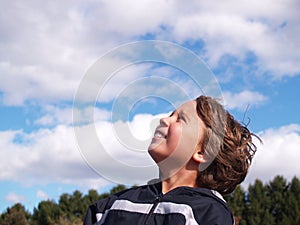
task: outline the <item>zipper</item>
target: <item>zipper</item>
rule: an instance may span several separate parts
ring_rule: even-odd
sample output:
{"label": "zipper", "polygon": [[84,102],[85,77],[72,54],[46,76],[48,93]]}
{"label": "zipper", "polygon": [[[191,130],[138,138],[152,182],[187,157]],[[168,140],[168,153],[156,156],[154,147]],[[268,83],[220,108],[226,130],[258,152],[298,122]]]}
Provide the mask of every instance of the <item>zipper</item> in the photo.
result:
{"label": "zipper", "polygon": [[153,213],[158,204],[161,200],[162,196],[162,194],[161,194],[157,196],[156,195],[155,201],[154,199],[153,205],[150,210],[146,218],[145,219],[144,223],[143,224],[143,225],[147,225],[151,216]]}

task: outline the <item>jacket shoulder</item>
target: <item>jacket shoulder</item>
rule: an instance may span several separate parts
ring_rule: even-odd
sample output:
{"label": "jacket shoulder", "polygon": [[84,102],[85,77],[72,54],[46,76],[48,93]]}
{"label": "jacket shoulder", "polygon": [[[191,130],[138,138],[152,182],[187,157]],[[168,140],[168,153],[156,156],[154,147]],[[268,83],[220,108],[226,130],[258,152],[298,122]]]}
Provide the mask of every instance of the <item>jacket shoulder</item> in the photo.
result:
{"label": "jacket shoulder", "polygon": [[194,209],[195,217],[197,217],[197,221],[201,222],[205,224],[215,224],[230,225],[234,224],[233,216],[231,211],[229,207],[226,202],[220,194],[216,193],[213,191],[207,189],[203,191],[201,195],[196,198],[194,202]]}

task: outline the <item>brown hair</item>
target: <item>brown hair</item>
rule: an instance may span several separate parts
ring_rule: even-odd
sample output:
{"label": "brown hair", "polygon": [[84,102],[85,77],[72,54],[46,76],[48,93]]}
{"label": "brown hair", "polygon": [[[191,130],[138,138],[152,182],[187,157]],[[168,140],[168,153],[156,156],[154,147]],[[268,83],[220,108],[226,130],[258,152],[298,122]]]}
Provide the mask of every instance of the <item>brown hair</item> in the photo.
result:
{"label": "brown hair", "polygon": [[204,136],[204,139],[201,144],[203,152],[206,156],[211,159],[204,167],[200,164],[199,170],[200,170],[197,180],[198,186],[215,190],[223,194],[229,194],[244,180],[246,176],[257,148],[252,141],[252,137],[255,136],[260,140],[256,135],[250,132],[246,126],[244,126],[234,119],[234,118],[229,112],[225,110],[223,106],[213,98],[206,96],[201,96],[196,99],[197,107],[196,107],[198,115],[206,125],[206,132]]}

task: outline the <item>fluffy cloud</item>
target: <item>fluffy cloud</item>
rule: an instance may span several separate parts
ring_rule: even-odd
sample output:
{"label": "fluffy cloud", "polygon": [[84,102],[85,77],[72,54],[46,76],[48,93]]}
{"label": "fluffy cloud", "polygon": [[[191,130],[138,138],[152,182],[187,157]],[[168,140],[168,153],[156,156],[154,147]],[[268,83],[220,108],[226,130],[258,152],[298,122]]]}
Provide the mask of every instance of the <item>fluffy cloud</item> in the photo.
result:
{"label": "fluffy cloud", "polygon": [[13,203],[13,204],[26,201],[26,200],[25,196],[20,195],[15,193],[16,192],[11,192],[6,196],[5,197],[5,201]]}
{"label": "fluffy cloud", "polygon": [[189,40],[203,40],[205,44],[205,55],[212,66],[216,65],[221,57],[227,54],[232,55],[242,60],[245,56],[247,52],[252,52],[257,58],[257,65],[261,73],[267,71],[272,73],[273,78],[279,78],[285,75],[294,75],[299,74],[299,66],[297,63],[299,56],[297,52],[297,47],[299,43],[296,34],[299,34],[299,27],[295,25],[299,19],[299,14],[296,12],[299,7],[298,2],[294,0],[286,2],[282,1],[278,1],[274,4],[270,1],[253,1],[250,6],[242,1],[238,2],[229,0],[221,3],[213,1],[199,1],[194,3],[191,10],[178,12],[174,21],[171,25],[175,39],[180,41]]}
{"label": "fluffy cloud", "polygon": [[78,109],[67,106],[60,107],[52,105],[47,105],[42,108],[41,116],[34,121],[34,125],[43,126],[55,126],[59,124],[64,125],[72,125],[73,123],[73,117],[76,113],[76,118],[77,118],[76,122],[79,123],[90,123],[94,121],[98,121],[107,120],[110,118],[110,112],[100,108],[89,107],[84,109],[85,110],[78,110]]}
{"label": "fluffy cloud", "polygon": [[235,93],[225,92],[223,94],[225,105],[228,109],[232,109],[247,110],[245,109],[249,106],[256,106],[265,102],[268,98],[265,96],[257,92],[253,92],[246,90],[239,93],[233,94]]}
{"label": "fluffy cloud", "polygon": [[49,199],[49,195],[48,197],[47,193],[43,192],[45,191],[39,190],[36,192],[36,197],[40,199],[45,200]]}
{"label": "fluffy cloud", "polygon": [[156,38],[184,43],[200,40],[204,41],[203,55],[212,66],[216,65],[222,56],[229,54],[242,60],[248,52],[252,52],[257,58],[256,66],[260,72],[269,72],[273,78],[280,78],[286,75],[292,76],[300,73],[298,48],[299,44],[299,5],[297,0],[281,1],[253,1],[251,5],[230,0],[221,2],[211,1],[191,1],[186,5],[177,1],[134,1],[130,4],[116,1],[79,1],[75,3],[71,1],[44,3],[33,1],[4,1],[0,25],[1,36],[0,71],[1,75],[0,90],[3,94],[3,103],[13,105],[21,105],[29,99],[36,99],[44,101],[71,100],[80,81],[89,66],[100,56],[117,45],[136,40],[151,34]]}
{"label": "fluffy cloud", "polygon": [[[77,142],[79,137],[74,135],[74,127],[67,125],[59,125],[51,129],[44,128],[28,133],[21,131],[4,131],[0,132],[0,172],[0,180],[11,180],[22,183],[26,185],[47,184],[56,182],[61,183],[77,185],[83,187],[96,188],[107,185],[109,182],[100,176],[109,177],[97,171],[100,174],[95,173],[85,162],[87,149],[78,148]],[[108,152],[111,157],[121,162],[125,163],[130,167],[143,167],[150,164],[154,164],[147,152],[147,147],[152,137],[153,131],[158,122],[158,116],[146,115],[139,115],[129,123],[120,121],[113,124],[102,120],[97,121],[96,125],[98,137],[105,149],[98,149],[99,151],[103,150]],[[102,158],[95,159],[95,155],[91,157],[96,160],[97,165],[107,168],[108,173],[115,173],[116,167],[111,161],[106,161]],[[136,140],[134,143],[140,143],[138,152],[126,147],[133,144],[130,140]],[[91,138],[93,134],[85,133],[87,142],[92,142]],[[124,174],[129,180],[134,178],[134,174]],[[125,134],[132,139],[123,139]],[[125,171],[116,171],[121,175]],[[84,127],[77,127],[84,131]],[[89,161],[86,162],[92,166]]]}
{"label": "fluffy cloud", "polygon": [[5,180],[9,179],[29,185],[36,184],[36,182],[42,184],[44,183],[59,182],[67,183],[71,181],[75,183],[81,183],[77,180],[83,178],[83,180],[95,179],[97,177],[85,164],[81,157],[79,152],[76,147],[73,135],[71,128],[60,126],[52,130],[46,129],[42,129],[38,131],[30,133],[25,133],[21,131],[5,131],[0,133],[1,139],[0,145],[1,147],[1,170],[0,179]]}

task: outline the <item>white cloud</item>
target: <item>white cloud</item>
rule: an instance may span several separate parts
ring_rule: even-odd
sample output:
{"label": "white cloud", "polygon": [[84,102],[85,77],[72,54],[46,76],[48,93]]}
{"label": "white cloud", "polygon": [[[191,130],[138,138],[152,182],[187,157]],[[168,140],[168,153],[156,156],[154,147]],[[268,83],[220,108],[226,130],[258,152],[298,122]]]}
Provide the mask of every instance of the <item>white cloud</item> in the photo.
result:
{"label": "white cloud", "polygon": [[[47,184],[56,182],[76,185],[84,187],[95,188],[106,185],[111,182],[104,179],[88,167],[82,157],[87,149],[78,149],[77,142],[75,138],[73,127],[66,125],[59,125],[51,129],[41,129],[27,133],[21,130],[17,131],[4,131],[0,132],[0,180],[10,180],[22,183],[26,185]],[[99,133],[99,140],[112,157],[129,165],[134,167],[138,166],[153,165],[153,162],[148,155],[147,150],[148,144],[152,137],[153,131],[158,122],[157,116],[147,115],[139,115],[133,119],[132,123],[120,122],[113,124],[102,120],[96,123],[97,132]],[[101,158],[94,158],[98,164],[109,169],[109,171],[114,171],[115,167],[111,161],[106,161]],[[138,146],[141,147],[140,152],[129,150],[121,144],[122,140],[128,146],[135,144],[129,141],[134,140],[143,144]],[[92,143],[92,134],[85,132],[86,141]],[[119,139],[124,136],[125,132],[130,139]],[[134,177],[134,173],[126,176],[130,177]]]}
{"label": "white cloud", "polygon": [[48,194],[41,190],[38,190],[36,193],[36,197],[40,199],[45,200],[49,199],[49,198]]}
{"label": "white cloud", "polygon": [[30,1],[24,2],[20,1],[12,2],[6,1],[1,3],[5,9],[1,13],[0,29],[2,34],[0,39],[1,41],[0,66],[1,76],[0,89],[4,94],[4,103],[11,105],[20,105],[29,99],[36,99],[42,101],[71,100],[81,77],[84,73],[87,67],[94,58],[89,54],[83,53],[86,51],[80,43],[81,31],[78,33],[80,24],[75,15],[74,7],[68,7],[71,2],[67,2],[57,5],[54,3],[46,4],[40,4],[35,1]]}
{"label": "white cloud", "polygon": [[71,1],[44,3],[33,1],[5,1],[1,4],[6,10],[2,10],[0,24],[1,37],[0,70],[1,75],[0,90],[4,95],[3,100],[5,104],[20,105],[29,99],[36,99],[40,101],[56,101],[72,99],[80,81],[89,66],[99,57],[117,45],[136,40],[148,34],[161,39],[181,42],[203,40],[205,56],[212,65],[216,65],[219,59],[226,54],[231,54],[242,60],[247,52],[253,52],[257,58],[258,72],[270,71],[273,78],[279,78],[285,75],[294,75],[300,73],[298,46],[300,29],[298,25],[299,17],[299,5],[297,0],[281,1],[252,1],[250,5],[242,1],[236,1],[228,0],[220,2],[212,1],[190,1],[188,5],[177,1],[144,1],[134,1],[130,4],[117,1],[80,1],[75,3]]}
{"label": "white cloud", "polygon": [[16,192],[10,192],[6,197],[5,195],[5,200],[8,202],[15,203],[13,204],[18,203],[23,203],[25,200],[26,202],[26,200],[25,196],[20,195],[15,193]]}
{"label": "white cloud", "polygon": [[254,1],[249,5],[242,1],[236,1],[228,0],[221,3],[213,1],[199,1],[193,6],[193,10],[177,14],[172,24],[174,38],[182,42],[186,40],[197,40],[202,39],[205,43],[206,57],[212,66],[216,65],[219,59],[226,54],[230,54],[242,60],[247,52],[253,52],[258,59],[257,64],[261,73],[267,71],[272,73],[273,78],[279,78],[285,75],[294,75],[299,74],[300,69],[298,64],[299,58],[298,48],[299,40],[297,37],[300,31],[299,27],[295,25],[299,19],[299,15],[297,12],[299,5],[296,0],[287,2],[283,1],[278,1],[274,4],[270,1]]}
{"label": "white cloud", "polygon": [[75,123],[90,123],[94,121],[101,121],[110,119],[110,112],[107,111],[103,109],[95,107],[90,107],[82,109],[84,110],[79,110],[79,109],[75,107],[67,106],[60,107],[52,105],[47,105],[42,108],[42,115],[37,119],[34,122],[35,125],[44,126],[68,125],[74,124],[73,123],[73,116],[75,115],[76,119]]}
{"label": "white cloud", "polygon": [[295,176],[300,177],[300,166],[299,162],[300,156],[299,148],[300,142],[300,124],[290,124],[292,125],[283,126],[276,129],[271,128],[261,132],[259,134],[264,144],[258,144],[259,148],[254,158],[253,164],[250,170],[250,172],[245,182],[247,184],[252,183],[257,178],[265,182],[267,182],[274,178],[277,175],[281,175],[290,180]]}
{"label": "white cloud", "polygon": [[224,92],[223,95],[224,100],[226,108],[231,109],[233,109],[246,110],[248,106],[250,107],[259,105],[265,102],[268,98],[265,96],[257,92],[253,92],[246,90],[239,93]]}
{"label": "white cloud", "polygon": [[[92,178],[96,179],[97,177],[85,164],[76,146],[74,139],[73,131],[71,127],[59,126],[52,130],[48,129],[43,129],[30,133],[26,133],[22,131],[4,131],[0,133],[1,139],[0,143],[1,149],[1,162],[0,169],[1,167],[0,180],[12,180],[30,185],[38,183],[42,184],[56,182],[81,184],[83,182],[78,179],[88,180]],[[99,179],[99,184],[101,184],[101,179]]]}
{"label": "white cloud", "polygon": [[[41,102],[53,102],[59,100],[71,100],[79,83],[80,76],[83,74],[83,67],[76,72],[66,71],[54,70],[50,68],[46,68],[42,65],[24,66],[12,64],[11,62],[0,62],[0,71],[1,75],[0,90],[4,94],[3,103],[7,105],[22,105],[27,100],[31,99],[38,100]],[[70,70],[74,69],[70,63],[69,66]]]}
{"label": "white cloud", "polygon": [[[148,0],[142,0],[140,1],[132,1],[132,4],[128,5],[128,2],[112,1],[102,2],[101,7],[98,6],[94,15],[97,19],[97,14],[102,13],[104,18],[108,19],[102,22],[109,31],[117,33],[123,38],[137,36],[146,34],[156,32],[163,23],[172,12],[172,8],[173,4],[172,1]],[[95,21],[98,25],[100,21]],[[97,29],[101,28],[101,26],[97,26]]]}

